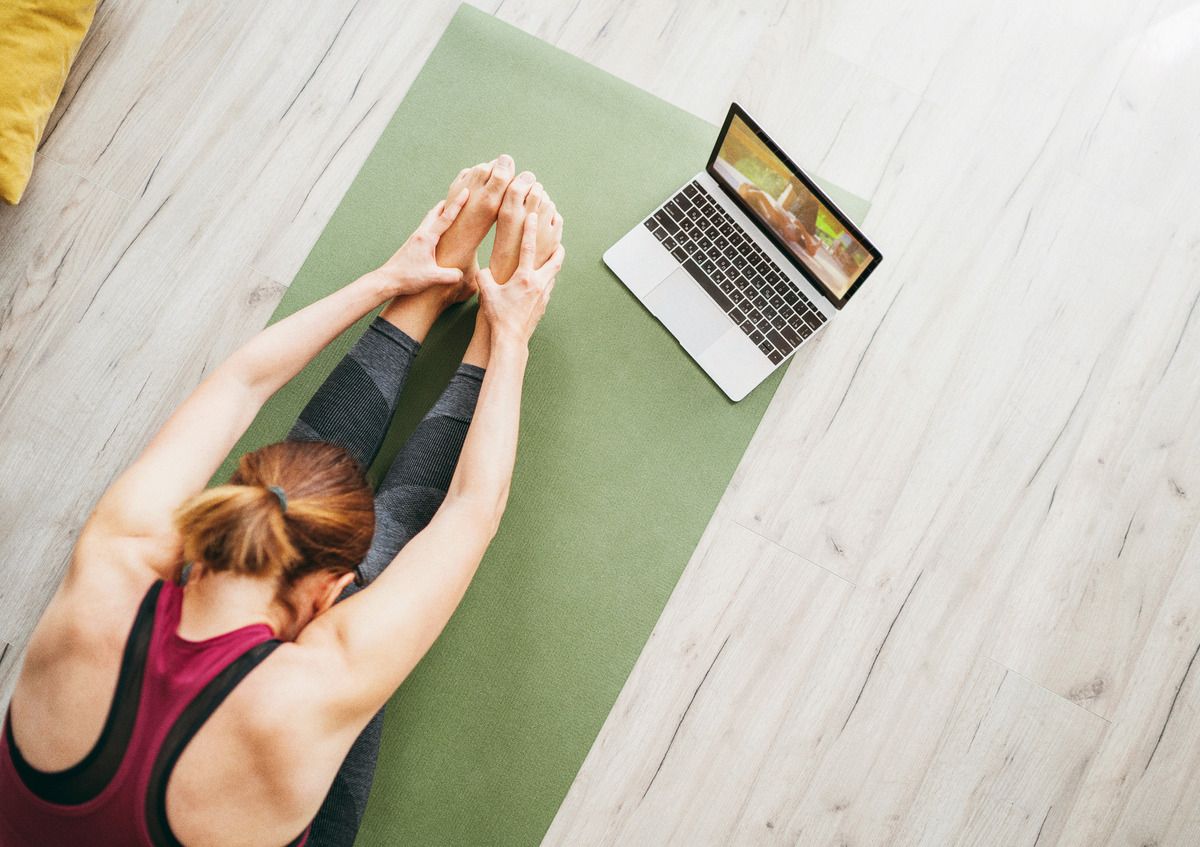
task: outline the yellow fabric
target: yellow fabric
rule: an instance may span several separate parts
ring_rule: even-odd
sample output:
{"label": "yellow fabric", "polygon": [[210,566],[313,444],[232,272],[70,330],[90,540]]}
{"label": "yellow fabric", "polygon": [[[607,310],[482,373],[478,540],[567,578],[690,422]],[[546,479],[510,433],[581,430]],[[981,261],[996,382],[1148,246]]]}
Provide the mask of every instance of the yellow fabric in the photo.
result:
{"label": "yellow fabric", "polygon": [[92,21],[96,6],[95,0],[0,0],[0,198],[13,205],[19,202],[31,175],[36,150],[49,117],[61,92],[80,44]]}

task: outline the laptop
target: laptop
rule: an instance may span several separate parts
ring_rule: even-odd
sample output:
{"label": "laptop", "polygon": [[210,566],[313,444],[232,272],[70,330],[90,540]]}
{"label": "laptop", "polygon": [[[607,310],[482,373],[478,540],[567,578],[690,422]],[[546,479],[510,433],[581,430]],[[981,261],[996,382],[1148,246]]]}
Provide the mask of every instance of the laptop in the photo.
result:
{"label": "laptop", "polygon": [[838,207],[799,169],[736,102],[729,110],[705,170],[697,174],[604,254],[604,262],[667,329],[731,400],[739,401],[814,336],[847,302],[882,260],[882,255]]}

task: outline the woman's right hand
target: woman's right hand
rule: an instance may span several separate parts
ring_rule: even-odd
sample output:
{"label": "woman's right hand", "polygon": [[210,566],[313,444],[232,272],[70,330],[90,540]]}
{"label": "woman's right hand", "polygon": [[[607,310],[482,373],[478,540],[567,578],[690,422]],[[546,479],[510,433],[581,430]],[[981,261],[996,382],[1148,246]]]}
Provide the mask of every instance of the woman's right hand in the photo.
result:
{"label": "woman's right hand", "polygon": [[538,215],[531,212],[524,221],[518,266],[510,279],[504,284],[496,283],[489,269],[481,269],[478,276],[481,309],[492,331],[493,341],[502,338],[527,343],[543,314],[565,256],[565,251],[561,243],[541,266],[535,267]]}

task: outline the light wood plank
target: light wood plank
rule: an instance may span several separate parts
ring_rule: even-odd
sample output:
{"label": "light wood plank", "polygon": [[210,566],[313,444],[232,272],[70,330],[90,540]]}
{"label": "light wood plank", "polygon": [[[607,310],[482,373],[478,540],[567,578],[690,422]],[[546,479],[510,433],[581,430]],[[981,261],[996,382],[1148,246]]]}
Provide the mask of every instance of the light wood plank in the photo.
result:
{"label": "light wood plank", "polygon": [[903,829],[894,841],[899,845],[944,845],[1055,844],[1066,813],[1074,801],[1091,752],[1107,729],[1107,723],[995,663],[983,659],[973,669]]}
{"label": "light wood plank", "polygon": [[0,641],[0,699],[7,703],[11,695],[12,690],[15,685],[18,670],[20,666],[19,651],[14,645]]}
{"label": "light wood plank", "polygon": [[[1054,480],[1047,519],[1027,548],[1014,590],[1005,603],[991,656],[1063,696],[1107,718],[1121,701],[1159,606],[1163,603],[1195,527],[1200,524],[1200,505],[1189,493],[1200,489],[1200,454],[1193,439],[1200,426],[1200,332],[1186,332],[1185,319],[1198,294],[1195,281],[1200,277],[1200,256],[1173,242],[1156,258],[1147,254],[1144,261],[1156,263],[1145,285],[1155,296],[1137,299],[1138,309],[1114,328],[1077,398],[1073,416],[1059,414],[1061,436],[1046,457],[1042,472],[1032,489]],[[1019,402],[1026,408],[1028,389]]]}
{"label": "light wood plank", "polygon": [[127,198],[140,194],[170,141],[187,128],[186,114],[209,81],[219,74],[226,54],[245,22],[247,6],[226,0],[218,2],[161,3],[136,1],[108,3],[102,8],[80,52],[78,64],[42,139],[41,153]]}
{"label": "light wood plank", "polygon": [[1142,650],[1129,694],[1116,710],[1111,727],[1088,770],[1077,802],[1064,826],[1061,844],[1082,847],[1098,844],[1185,845],[1200,843],[1200,682],[1200,553],[1200,534],[1196,534],[1185,556]]}

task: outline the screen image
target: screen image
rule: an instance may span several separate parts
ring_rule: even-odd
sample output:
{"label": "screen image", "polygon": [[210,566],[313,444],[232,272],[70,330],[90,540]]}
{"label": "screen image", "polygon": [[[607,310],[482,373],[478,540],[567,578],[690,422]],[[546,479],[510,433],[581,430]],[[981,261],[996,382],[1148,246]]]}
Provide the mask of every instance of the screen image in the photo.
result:
{"label": "screen image", "polygon": [[713,168],[730,189],[736,192],[765,226],[773,230],[792,255],[823,283],[834,298],[841,299],[873,260],[872,254],[792,172],[739,116],[734,115],[713,164]]}

